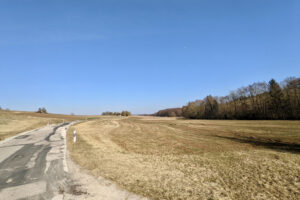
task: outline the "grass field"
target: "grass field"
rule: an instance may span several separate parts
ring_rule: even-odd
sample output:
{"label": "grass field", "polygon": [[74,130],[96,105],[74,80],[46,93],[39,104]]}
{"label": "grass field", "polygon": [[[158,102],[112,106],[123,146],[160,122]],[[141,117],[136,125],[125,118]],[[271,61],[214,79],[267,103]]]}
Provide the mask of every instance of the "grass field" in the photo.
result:
{"label": "grass field", "polygon": [[[299,199],[300,193],[300,121],[234,121],[212,120],[185,120],[172,118],[134,117],[125,118],[119,117],[103,117],[97,120],[81,123],[74,126],[68,131],[68,147],[71,153],[71,157],[80,165],[88,169],[96,176],[103,176],[116,182],[122,187],[128,190],[153,199]],[[77,144],[72,143],[72,130],[77,129],[78,139]]]}
{"label": "grass field", "polygon": [[10,137],[22,132],[44,126],[48,124],[48,123],[52,124],[53,123],[60,123],[64,121],[62,120],[68,121],[72,121],[80,119],[85,119],[85,116],[60,115],[58,114],[44,114],[31,112],[9,111],[5,111],[1,110],[0,113],[0,140],[2,140],[8,137]]}

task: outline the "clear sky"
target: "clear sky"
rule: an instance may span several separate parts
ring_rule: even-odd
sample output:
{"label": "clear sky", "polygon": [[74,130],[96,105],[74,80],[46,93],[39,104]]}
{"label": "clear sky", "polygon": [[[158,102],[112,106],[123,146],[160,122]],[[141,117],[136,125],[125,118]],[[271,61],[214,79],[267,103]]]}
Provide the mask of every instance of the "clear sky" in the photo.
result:
{"label": "clear sky", "polygon": [[152,113],[160,109],[171,107],[180,107],[190,101],[203,98],[207,95],[226,95],[230,91],[257,81],[267,81],[273,78],[280,81],[289,76],[300,77],[300,0],[294,0],[173,0],[24,0],[0,0],[0,107],[18,110],[36,110],[41,106],[46,107],[51,113],[99,114],[103,111],[119,111],[127,109],[135,113]]}

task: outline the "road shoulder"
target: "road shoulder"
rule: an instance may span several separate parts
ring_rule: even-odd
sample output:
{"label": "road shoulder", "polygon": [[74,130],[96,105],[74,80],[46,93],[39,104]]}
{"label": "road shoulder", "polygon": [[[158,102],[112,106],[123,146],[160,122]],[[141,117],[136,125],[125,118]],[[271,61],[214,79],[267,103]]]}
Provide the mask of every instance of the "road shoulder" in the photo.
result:
{"label": "road shoulder", "polygon": [[76,199],[81,200],[85,199],[94,200],[120,200],[124,199],[129,200],[146,200],[147,198],[139,196],[135,194],[129,192],[121,188],[113,182],[102,177],[97,178],[91,175],[88,170],[82,168],[72,161],[68,153],[67,154],[67,163],[69,171],[73,181],[73,185],[71,185],[68,192],[64,195],[64,199],[69,200]]}

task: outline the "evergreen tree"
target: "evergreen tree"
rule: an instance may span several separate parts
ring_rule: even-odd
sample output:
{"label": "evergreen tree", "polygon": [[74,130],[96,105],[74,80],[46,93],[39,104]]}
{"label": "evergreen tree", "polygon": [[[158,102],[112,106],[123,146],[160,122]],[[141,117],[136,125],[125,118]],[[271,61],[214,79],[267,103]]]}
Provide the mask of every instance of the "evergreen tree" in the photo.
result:
{"label": "evergreen tree", "polygon": [[273,79],[272,78],[269,82],[269,93],[270,99],[269,106],[269,110],[271,118],[278,119],[278,118],[282,118],[283,114],[283,93],[278,83]]}
{"label": "evergreen tree", "polygon": [[206,97],[204,101],[205,101],[205,118],[207,118],[212,119],[217,118],[218,110],[218,103],[215,98],[214,98],[210,95]]}

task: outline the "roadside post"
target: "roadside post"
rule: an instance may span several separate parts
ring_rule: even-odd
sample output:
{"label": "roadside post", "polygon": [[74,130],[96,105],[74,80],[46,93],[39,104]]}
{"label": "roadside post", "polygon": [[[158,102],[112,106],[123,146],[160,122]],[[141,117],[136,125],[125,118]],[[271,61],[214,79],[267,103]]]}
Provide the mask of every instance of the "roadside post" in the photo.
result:
{"label": "roadside post", "polygon": [[73,133],[73,143],[75,143],[77,138],[76,137],[76,133],[77,135],[76,130],[74,130]]}

